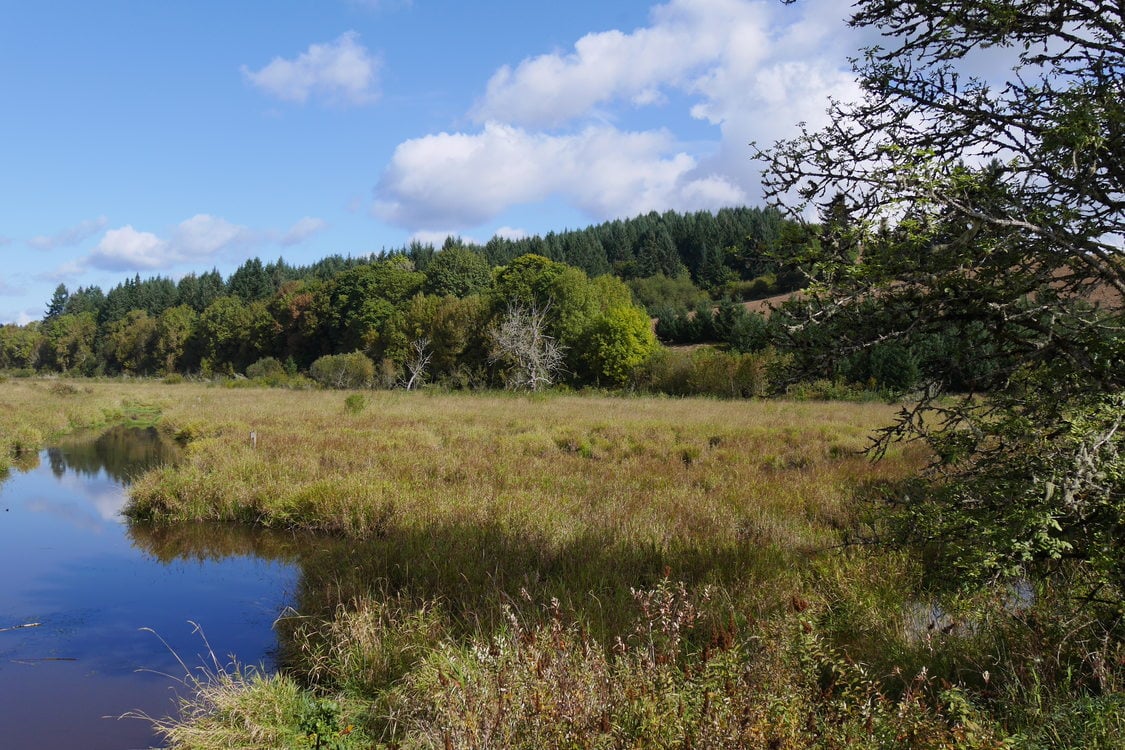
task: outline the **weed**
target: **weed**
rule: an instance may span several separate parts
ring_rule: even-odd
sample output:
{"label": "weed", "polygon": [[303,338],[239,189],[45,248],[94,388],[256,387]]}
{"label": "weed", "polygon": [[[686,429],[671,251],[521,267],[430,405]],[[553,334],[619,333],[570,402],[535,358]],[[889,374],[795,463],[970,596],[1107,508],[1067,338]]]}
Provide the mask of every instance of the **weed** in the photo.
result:
{"label": "weed", "polygon": [[351,414],[360,414],[366,409],[368,404],[367,399],[363,394],[357,393],[353,393],[345,398],[345,410]]}

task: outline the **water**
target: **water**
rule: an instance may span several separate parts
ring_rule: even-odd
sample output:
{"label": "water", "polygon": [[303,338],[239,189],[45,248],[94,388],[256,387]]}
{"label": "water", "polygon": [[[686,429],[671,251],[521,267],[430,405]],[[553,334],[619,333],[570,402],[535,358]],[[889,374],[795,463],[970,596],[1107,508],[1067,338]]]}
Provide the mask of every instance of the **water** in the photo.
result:
{"label": "water", "polygon": [[0,629],[35,623],[39,626],[0,631],[0,747],[10,750],[103,749],[144,748],[159,744],[145,720],[118,717],[133,710],[160,717],[174,713],[175,690],[184,670],[160,638],[193,669],[210,661],[206,645],[191,623],[197,623],[222,663],[233,653],[242,663],[271,665],[271,650],[277,647],[272,625],[285,608],[299,577],[292,539],[231,528],[181,530],[137,527],[131,530],[121,516],[129,475],[149,465],[174,459],[171,450],[154,431],[114,430],[96,439],[47,450],[0,478]]}

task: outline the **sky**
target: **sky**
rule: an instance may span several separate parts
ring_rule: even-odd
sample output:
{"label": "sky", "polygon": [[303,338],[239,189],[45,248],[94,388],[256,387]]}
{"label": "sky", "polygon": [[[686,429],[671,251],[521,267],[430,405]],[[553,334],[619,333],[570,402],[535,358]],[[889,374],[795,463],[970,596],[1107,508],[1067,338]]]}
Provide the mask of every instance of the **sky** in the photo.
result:
{"label": "sky", "polygon": [[519,2],[507,0],[195,0],[191,2],[4,0],[0,17],[0,323],[40,319],[57,285],[111,288],[132,275],[172,277],[216,268],[226,276],[251,256],[302,265],[333,254],[357,256],[454,235],[477,242],[564,230],[657,210],[693,211],[762,203],[759,170],[750,146],[796,135],[796,123],[824,124],[828,96],[851,101],[860,95],[847,61],[863,43],[844,23],[849,4],[841,0],[718,0]]}

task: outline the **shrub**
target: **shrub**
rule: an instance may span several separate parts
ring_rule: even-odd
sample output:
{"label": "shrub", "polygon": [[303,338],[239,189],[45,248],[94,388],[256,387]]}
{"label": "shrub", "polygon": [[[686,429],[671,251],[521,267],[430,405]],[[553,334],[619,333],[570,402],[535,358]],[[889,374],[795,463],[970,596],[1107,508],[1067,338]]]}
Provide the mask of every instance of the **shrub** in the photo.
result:
{"label": "shrub", "polygon": [[371,359],[359,351],[348,354],[328,355],[321,357],[312,363],[309,370],[309,376],[320,385],[330,388],[362,388],[369,387],[375,379],[375,366]]}
{"label": "shrub", "polygon": [[246,376],[252,379],[262,381],[268,384],[274,384],[281,381],[286,377],[287,373],[285,368],[280,361],[273,357],[265,357],[258,360],[246,368]]}

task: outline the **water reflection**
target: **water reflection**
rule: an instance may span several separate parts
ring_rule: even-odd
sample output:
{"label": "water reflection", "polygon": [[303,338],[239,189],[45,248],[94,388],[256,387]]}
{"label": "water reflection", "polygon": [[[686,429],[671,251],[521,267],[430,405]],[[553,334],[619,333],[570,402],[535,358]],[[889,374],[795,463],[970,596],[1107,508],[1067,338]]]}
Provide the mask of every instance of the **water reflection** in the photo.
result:
{"label": "water reflection", "polygon": [[97,477],[103,473],[116,483],[126,485],[134,478],[155,466],[177,462],[180,457],[180,448],[174,441],[166,439],[156,428],[133,428],[122,426],[114,426],[94,437],[86,436],[71,437],[57,446],[48,449],[47,454],[52,473],[60,479],[69,471],[83,477]]}
{"label": "water reflection", "polygon": [[[158,673],[181,674],[174,656],[144,627],[156,630],[189,665],[202,664],[204,646],[188,621],[200,623],[217,655],[235,654],[244,662],[268,661],[276,643],[271,624],[285,609],[297,578],[289,542],[249,541],[211,546],[211,553],[191,556],[155,554],[171,545],[160,540],[172,531],[129,530],[119,512],[126,499],[125,484],[145,468],[176,460],[178,449],[152,430],[115,429],[86,440],[70,440],[14,467],[0,484],[0,629],[35,622],[40,626],[0,632],[0,747],[43,749],[144,747],[156,743],[146,722],[105,720],[135,709],[162,716],[172,711],[174,680]],[[225,537],[214,531],[201,535],[216,541]]]}

